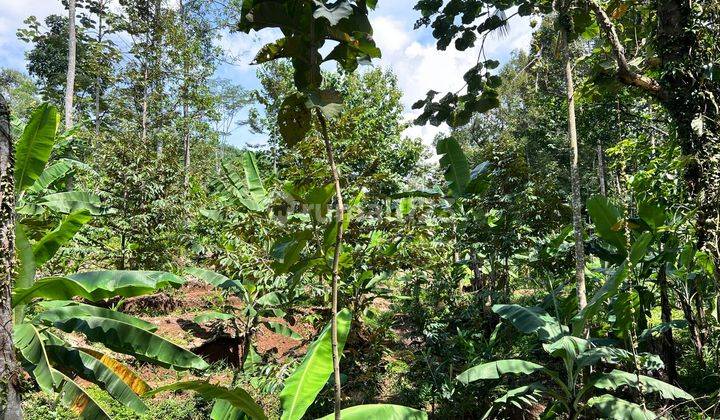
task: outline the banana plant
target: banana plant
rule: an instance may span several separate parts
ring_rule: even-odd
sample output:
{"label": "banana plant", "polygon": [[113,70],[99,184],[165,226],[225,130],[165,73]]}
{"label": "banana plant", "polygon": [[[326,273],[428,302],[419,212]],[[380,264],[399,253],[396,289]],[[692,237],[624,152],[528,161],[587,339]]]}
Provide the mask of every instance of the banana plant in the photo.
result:
{"label": "banana plant", "polygon": [[[300,340],[301,336],[282,323],[263,319],[274,317],[285,318],[287,309],[293,307],[293,303],[297,300],[297,295],[287,288],[283,288],[279,279],[271,284],[257,284],[231,279],[219,273],[199,268],[192,268],[187,270],[188,274],[198,278],[219,289],[223,295],[223,306],[217,311],[208,312],[197,315],[194,320],[197,323],[212,323],[224,330],[227,326],[233,330],[237,346],[238,364],[239,370],[243,370],[246,360],[253,350],[253,341],[261,324],[274,332],[293,339]],[[236,297],[243,303],[242,307],[233,305],[231,297]]]}
{"label": "banana plant", "polygon": [[[89,193],[80,191],[67,192],[57,189],[56,184],[70,173],[79,168],[90,170],[85,164],[69,159],[60,159],[48,166],[52,154],[63,134],[58,134],[59,117],[57,109],[53,106],[46,103],[39,106],[32,114],[18,140],[14,172],[16,186],[18,222],[16,226],[16,246],[21,262],[21,267],[15,284],[15,288],[27,288],[33,284],[37,268],[51,259],[61,247],[67,243],[95,216],[107,214],[112,211],[103,206],[99,197]],[[22,318],[22,305],[15,310],[15,318]],[[59,216],[63,217],[53,229],[53,222]]]}
{"label": "banana plant", "polygon": [[580,374],[587,371],[587,367],[602,363],[606,365],[625,366],[637,363],[644,370],[655,370],[664,368],[659,356],[643,353],[636,356],[623,349],[595,344],[595,340],[569,336],[567,329],[540,308],[529,308],[516,305],[493,305],[493,311],[523,333],[536,335],[546,353],[562,362],[564,373],[530,361],[515,359],[499,360],[471,367],[457,376],[457,380],[466,385],[479,380],[496,380],[505,375],[529,375],[539,374],[546,378],[510,390],[493,401],[491,407],[485,414],[484,418],[488,418],[509,403],[518,407],[535,404],[541,396],[552,398],[553,403],[548,406],[545,413],[556,415],[563,412],[574,419],[589,410],[595,410],[605,417],[615,419],[652,419],[658,417],[642,405],[625,400],[609,393],[593,396],[595,391],[618,391],[626,386],[647,394],[658,394],[661,398],[675,400],[692,400],[692,396],[681,389],[652,377],[615,368],[608,372],[600,368],[586,378]]}
{"label": "banana plant", "polygon": [[[327,383],[333,372],[331,333],[329,324],[320,333],[317,339],[308,347],[306,355],[296,369],[286,380],[280,394],[281,420],[299,420],[304,417],[307,411]],[[191,381],[171,384],[151,391],[145,395],[150,396],[166,391],[188,390],[196,392],[205,399],[215,400],[211,416],[213,420],[231,420],[249,417],[256,420],[263,420],[268,418],[262,409],[244,389],[237,387],[232,389],[212,384],[206,381]],[[351,420],[359,419],[426,420],[427,416],[426,412],[402,406],[387,404],[371,404],[351,407],[341,410],[342,418]],[[338,312],[338,343],[341,354],[348,337],[352,318],[350,311],[346,309]],[[333,413],[321,418],[325,420],[335,418]]]}
{"label": "banana plant", "polygon": [[221,176],[219,180],[219,191],[237,207],[241,206],[252,212],[262,212],[267,210],[272,198],[263,185],[263,180],[254,154],[248,150],[242,153],[239,161],[242,172],[236,167],[228,163],[223,163]]}
{"label": "banana plant", "polygon": [[87,165],[72,159],[57,159],[48,166],[52,156],[63,136],[58,130],[60,118],[57,109],[51,105],[46,103],[39,106],[32,114],[17,143],[14,174],[16,184],[17,212],[22,218],[39,216],[48,213],[71,214],[81,211],[85,211],[94,216],[109,214],[112,210],[103,206],[99,197],[91,193],[80,191],[59,191],[53,188],[56,183],[78,169],[91,170]]}
{"label": "banana plant", "polygon": [[13,308],[28,304],[28,316],[16,321],[14,332],[14,344],[21,358],[22,365],[43,391],[57,395],[78,417],[90,419],[110,418],[75,379],[80,378],[97,385],[117,401],[138,413],[148,410],[140,396],[151,388],[132,369],[115,359],[110,352],[93,349],[78,341],[73,334],[82,335],[86,342],[102,344],[107,350],[132,356],[137,360],[176,370],[206,369],[209,365],[199,357],[155,333],[157,327],[150,323],[115,310],[71,300],[77,296],[96,304],[117,296],[130,297],[153,293],[162,287],[178,287],[184,283],[183,279],[172,274],[163,272],[121,271],[96,271],[63,276],[56,276],[39,279],[29,287],[15,290],[13,297]]}

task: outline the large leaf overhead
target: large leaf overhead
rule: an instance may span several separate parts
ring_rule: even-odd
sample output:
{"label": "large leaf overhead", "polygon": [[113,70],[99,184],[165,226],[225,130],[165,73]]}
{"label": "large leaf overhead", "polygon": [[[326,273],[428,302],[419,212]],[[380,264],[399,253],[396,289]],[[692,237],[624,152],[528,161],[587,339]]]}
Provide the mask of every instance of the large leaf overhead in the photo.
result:
{"label": "large leaf overhead", "polygon": [[564,334],[562,327],[556,320],[540,308],[534,307],[525,307],[518,305],[494,305],[492,310],[502,318],[512,323],[514,327],[527,334],[536,333],[541,341],[554,341]]}
{"label": "large leaf overhead", "polygon": [[[358,3],[348,0],[327,1],[322,0],[299,1],[295,0],[244,0],[242,4],[241,17],[236,29],[247,33],[268,28],[280,29],[283,36],[278,40],[263,46],[253,63],[262,63],[282,58],[290,59],[293,66],[296,91],[285,97],[278,115],[278,126],[284,142],[291,147],[303,139],[312,127],[312,108],[319,108],[326,117],[335,116],[340,108],[339,101],[321,99],[325,96],[320,91],[323,77],[320,65],[325,62],[335,61],[348,72],[355,70],[361,62],[366,62],[381,55],[375,44],[365,2]],[[329,41],[335,46],[326,56],[322,57],[321,48]]]}
{"label": "large leaf overhead", "polygon": [[437,144],[437,153],[440,157],[440,164],[441,168],[444,172],[445,178],[448,183],[448,187],[452,196],[457,198],[464,194],[470,181],[470,171],[468,161],[457,140],[452,137],[446,137],[439,140]]}
{"label": "large leaf overhead", "polygon": [[225,402],[222,406],[224,408],[225,414],[213,411],[214,413],[213,419],[217,418],[228,419],[234,418],[227,415],[226,413],[239,414],[236,410],[232,410],[232,406],[240,410],[251,418],[257,420],[264,420],[267,418],[263,410],[246,391],[240,388],[231,389],[211,384],[205,381],[197,380],[199,381],[192,381],[173,383],[153,390],[145,394],[147,396],[152,396],[162,392],[171,391],[187,390],[196,392],[208,400],[221,400]]}
{"label": "large leaf overhead", "polygon": [[41,175],[52,151],[59,122],[59,116],[56,108],[46,103],[39,106],[33,113],[21,136],[16,145],[15,162],[15,186],[17,193],[21,193],[35,182]]}
{"label": "large leaf overhead", "polygon": [[[317,339],[310,345],[302,362],[291,376],[285,381],[285,385],[280,395],[281,406],[283,411],[282,420],[298,420],[302,418],[309,407],[327,382],[333,371],[331,337],[330,328],[328,324],[323,330]],[[351,313],[346,309],[338,313],[338,352],[342,353],[350,329]]]}
{"label": "large leaf overhead", "polygon": [[37,180],[29,187],[28,191],[36,193],[40,193],[48,187],[54,182],[62,178],[72,169],[72,165],[67,160],[62,160],[53,164],[45,169]]}
{"label": "large leaf overhead", "polygon": [[79,296],[95,302],[111,298],[116,296],[131,297],[153,293],[158,289],[171,286],[178,287],[184,283],[184,279],[166,272],[152,271],[95,271],[70,275],[62,277],[50,277],[39,280],[31,287],[24,289],[16,290],[13,296],[13,306],[17,305],[37,297],[48,299],[69,300]]}

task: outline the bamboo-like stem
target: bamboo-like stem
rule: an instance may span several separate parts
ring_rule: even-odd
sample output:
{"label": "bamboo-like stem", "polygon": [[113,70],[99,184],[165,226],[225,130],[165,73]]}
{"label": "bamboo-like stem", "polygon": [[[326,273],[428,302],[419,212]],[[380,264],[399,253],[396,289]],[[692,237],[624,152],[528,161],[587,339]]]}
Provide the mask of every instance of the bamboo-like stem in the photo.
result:
{"label": "bamboo-like stem", "polygon": [[344,208],[339,173],[335,161],[333,148],[328,133],[326,120],[322,112],[318,110],[317,114],[325,146],[328,162],[330,166],[333,178],[337,204],[336,219],[335,221],[337,230],[332,267],[332,316],[331,333],[334,379],[335,383],[335,400],[334,411],[336,420],[340,420],[341,416],[341,385],[338,343],[338,325],[337,321],[338,305],[339,261],[342,248],[343,234]]}

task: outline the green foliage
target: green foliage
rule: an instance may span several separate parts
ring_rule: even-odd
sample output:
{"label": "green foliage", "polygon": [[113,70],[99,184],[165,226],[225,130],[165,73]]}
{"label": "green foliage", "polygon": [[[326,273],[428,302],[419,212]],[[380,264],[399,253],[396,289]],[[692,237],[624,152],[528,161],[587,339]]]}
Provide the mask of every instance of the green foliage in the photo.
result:
{"label": "green foliage", "polygon": [[16,290],[13,296],[13,306],[17,305],[38,297],[56,300],[69,300],[76,296],[81,296],[91,301],[96,302],[116,296],[129,297],[144,295],[153,292],[159,288],[171,286],[178,287],[184,283],[184,279],[166,272],[146,271],[96,271],[69,275],[61,277],[49,277],[38,280],[30,288]]}
{"label": "green foliage", "polygon": [[[330,326],[326,326],[318,337],[308,349],[306,355],[301,363],[292,375],[286,379],[284,387],[280,394],[280,398],[283,411],[282,418],[297,420],[301,418],[323,388],[333,372]],[[338,351],[341,355],[350,329],[351,313],[346,309],[338,313]]]}
{"label": "green foliage", "polygon": [[230,414],[233,407],[241,410],[253,419],[264,420],[266,417],[262,409],[252,398],[249,394],[240,388],[230,389],[210,384],[204,381],[189,381],[187,382],[179,382],[167,385],[153,390],[147,393],[146,396],[150,396],[167,391],[190,390],[196,392],[208,400],[220,400],[229,403],[232,407],[226,406],[224,410],[213,408],[212,419],[220,419],[231,418]]}
{"label": "green foliage", "polygon": [[470,181],[470,172],[467,160],[458,143],[454,138],[450,137],[439,140],[437,146],[437,153],[440,157],[440,164],[444,171],[445,176],[451,195],[456,198],[462,196],[465,192]]}
{"label": "green foliage", "polygon": [[[341,417],[350,420],[359,420],[371,418],[379,418],[391,420],[422,420],[428,418],[427,413],[422,411],[398,405],[384,404],[371,404],[352,407],[341,410]],[[334,414],[329,414],[319,420],[330,420],[334,418]]]}
{"label": "green foliage", "polygon": [[18,194],[23,192],[40,178],[50,157],[55,141],[56,132],[59,124],[59,116],[56,108],[48,104],[43,104],[34,111],[19,140],[16,147],[15,164],[15,181]]}

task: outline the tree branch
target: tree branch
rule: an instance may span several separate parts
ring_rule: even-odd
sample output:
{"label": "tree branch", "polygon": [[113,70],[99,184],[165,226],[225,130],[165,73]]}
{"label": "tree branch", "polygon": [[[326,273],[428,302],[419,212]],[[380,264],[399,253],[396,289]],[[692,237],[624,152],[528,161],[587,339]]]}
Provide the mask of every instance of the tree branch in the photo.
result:
{"label": "tree branch", "polygon": [[659,98],[663,98],[666,94],[659,83],[654,79],[631,70],[626,59],[624,46],[620,42],[616,29],[604,9],[598,4],[596,0],[586,0],[589,6],[593,11],[596,17],[598,24],[610,43],[614,57],[618,66],[618,79],[622,82],[626,84],[638,87]]}

